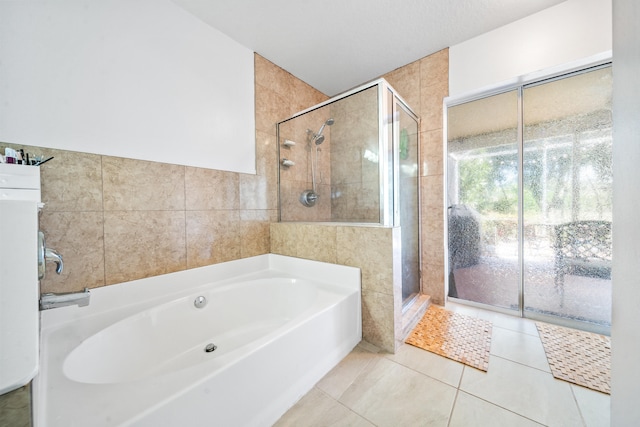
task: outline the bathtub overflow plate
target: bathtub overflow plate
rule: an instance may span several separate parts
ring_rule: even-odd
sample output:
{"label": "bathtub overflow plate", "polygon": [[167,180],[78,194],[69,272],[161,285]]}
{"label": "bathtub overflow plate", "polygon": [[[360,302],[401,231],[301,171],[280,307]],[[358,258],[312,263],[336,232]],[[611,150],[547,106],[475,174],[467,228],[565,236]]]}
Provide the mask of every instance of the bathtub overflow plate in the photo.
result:
{"label": "bathtub overflow plate", "polygon": [[198,296],[194,301],[194,306],[197,308],[203,308],[205,305],[206,307],[207,302],[206,298],[203,296]]}
{"label": "bathtub overflow plate", "polygon": [[211,343],[208,344],[207,344],[205,348],[205,352],[207,352],[207,353],[215,351],[217,348],[217,347],[215,344]]}

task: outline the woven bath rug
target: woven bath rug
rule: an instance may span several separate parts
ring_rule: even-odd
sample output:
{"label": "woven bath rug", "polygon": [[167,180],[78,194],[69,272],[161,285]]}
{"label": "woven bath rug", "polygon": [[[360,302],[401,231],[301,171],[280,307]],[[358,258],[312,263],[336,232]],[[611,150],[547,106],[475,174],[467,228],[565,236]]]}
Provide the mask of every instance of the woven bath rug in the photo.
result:
{"label": "woven bath rug", "polygon": [[480,319],[449,311],[443,308],[431,305],[405,342],[412,345],[484,371],[488,370],[491,340],[492,322]]}
{"label": "woven bath rug", "polygon": [[605,393],[610,394],[610,368],[611,348],[610,337],[539,322],[535,322],[554,378],[567,381],[585,387]]}

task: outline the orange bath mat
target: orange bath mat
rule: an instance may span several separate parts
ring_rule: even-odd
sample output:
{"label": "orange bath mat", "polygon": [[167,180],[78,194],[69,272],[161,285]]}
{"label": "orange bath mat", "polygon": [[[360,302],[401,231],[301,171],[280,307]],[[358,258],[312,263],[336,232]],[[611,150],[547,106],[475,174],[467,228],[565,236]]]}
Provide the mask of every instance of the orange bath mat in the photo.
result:
{"label": "orange bath mat", "polygon": [[491,341],[492,322],[449,311],[443,308],[431,305],[423,317],[405,341],[407,343],[445,357],[484,371],[488,370]]}
{"label": "orange bath mat", "polygon": [[535,322],[552,372],[553,377],[563,380],[604,393],[610,394],[610,368],[611,348],[610,337],[573,329],[548,324],[540,322]]}

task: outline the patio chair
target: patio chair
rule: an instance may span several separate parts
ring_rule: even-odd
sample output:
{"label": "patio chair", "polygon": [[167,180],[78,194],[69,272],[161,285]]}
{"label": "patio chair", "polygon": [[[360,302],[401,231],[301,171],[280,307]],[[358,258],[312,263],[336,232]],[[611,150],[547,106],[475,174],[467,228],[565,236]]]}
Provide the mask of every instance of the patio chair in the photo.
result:
{"label": "patio chair", "polygon": [[555,239],[554,243],[555,257],[555,287],[561,294],[561,305],[563,304],[564,292],[564,278],[566,274],[607,279],[611,279],[612,251],[611,221],[591,221],[578,221],[561,224],[555,227]]}

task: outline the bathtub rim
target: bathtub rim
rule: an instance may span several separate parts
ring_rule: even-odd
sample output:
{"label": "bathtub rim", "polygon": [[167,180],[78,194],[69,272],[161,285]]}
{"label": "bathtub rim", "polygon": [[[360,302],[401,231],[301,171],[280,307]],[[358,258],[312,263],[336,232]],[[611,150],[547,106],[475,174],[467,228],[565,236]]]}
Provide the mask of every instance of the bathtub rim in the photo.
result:
{"label": "bathtub rim", "polygon": [[[361,291],[361,273],[359,268],[276,254],[264,254],[256,256],[153,276],[90,289],[92,296],[89,306],[84,307],[68,306],[40,312],[41,335],[51,328],[58,328],[67,323],[113,311],[120,311],[141,305],[150,307],[161,304],[188,290],[204,286],[215,280],[219,286],[236,280],[245,281],[263,274],[305,277],[333,287],[336,280],[341,280],[341,274],[346,280],[341,285],[351,289]],[[190,284],[184,287],[176,287],[175,278],[182,278]],[[124,292],[129,298],[123,301],[121,296]],[[356,279],[358,285],[351,285]]]}

